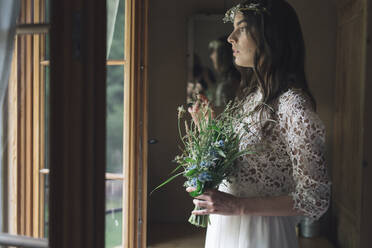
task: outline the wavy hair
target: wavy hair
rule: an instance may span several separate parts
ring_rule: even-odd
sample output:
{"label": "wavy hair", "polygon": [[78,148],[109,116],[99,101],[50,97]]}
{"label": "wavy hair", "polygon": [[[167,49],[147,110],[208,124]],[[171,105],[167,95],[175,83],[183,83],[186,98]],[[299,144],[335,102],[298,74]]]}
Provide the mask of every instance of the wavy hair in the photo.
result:
{"label": "wavy hair", "polygon": [[272,105],[274,100],[278,98],[282,93],[291,88],[303,90],[308,96],[315,110],[316,106],[315,100],[309,89],[306,78],[305,71],[305,46],[300,23],[297,15],[293,7],[284,0],[245,0],[239,4],[245,6],[252,4],[258,4],[265,7],[265,11],[260,12],[244,9],[239,11],[247,22],[248,26],[247,31],[256,43],[257,47],[254,57],[254,64],[253,68],[240,67],[236,65],[242,76],[242,86],[246,88],[244,96],[251,93],[257,88],[261,89],[263,96],[263,104],[259,105],[256,110],[268,107]]}

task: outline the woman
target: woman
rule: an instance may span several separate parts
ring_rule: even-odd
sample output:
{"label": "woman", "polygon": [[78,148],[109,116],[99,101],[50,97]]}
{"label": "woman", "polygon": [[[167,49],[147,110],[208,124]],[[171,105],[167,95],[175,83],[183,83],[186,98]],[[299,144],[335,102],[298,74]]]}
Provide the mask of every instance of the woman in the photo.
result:
{"label": "woman", "polygon": [[193,81],[187,83],[187,104],[190,105],[197,100],[197,95],[200,94],[207,95],[207,92],[215,88],[216,80],[211,70],[207,67],[203,66],[199,56],[196,54],[194,54],[193,78]]}
{"label": "woman", "polygon": [[227,40],[227,36],[224,36],[210,42],[209,43],[210,58],[217,76],[216,86],[215,89],[211,89],[213,96],[212,98],[210,94],[206,94],[207,98],[211,100],[213,106],[223,108],[228,102],[232,100],[236,97],[240,82],[240,73],[236,68],[233,63],[233,59],[231,47]]}
{"label": "woman", "polygon": [[[234,176],[232,183],[222,184],[218,190],[209,190],[195,199],[194,204],[205,209],[192,212],[197,215],[210,214],[211,223],[208,227],[205,248],[294,248],[299,246],[295,230],[295,226],[303,215],[315,220],[320,218],[328,209],[330,197],[330,184],[324,157],[325,130],[321,121],[315,112],[316,105],[307,85],[304,69],[304,42],[298,18],[293,8],[284,0],[247,0],[227,11],[224,21],[233,21],[233,30],[228,39],[232,46],[235,63],[241,73],[243,83],[247,86],[243,96],[245,100],[243,111],[254,111],[246,121],[251,126],[242,137],[241,149],[251,146],[257,148],[255,154],[246,156],[238,160],[239,171]],[[197,106],[189,109],[194,117],[197,113]],[[253,70],[255,76],[248,82],[249,74]],[[195,188],[186,188],[190,192]],[[243,127],[237,126],[237,130]]]}

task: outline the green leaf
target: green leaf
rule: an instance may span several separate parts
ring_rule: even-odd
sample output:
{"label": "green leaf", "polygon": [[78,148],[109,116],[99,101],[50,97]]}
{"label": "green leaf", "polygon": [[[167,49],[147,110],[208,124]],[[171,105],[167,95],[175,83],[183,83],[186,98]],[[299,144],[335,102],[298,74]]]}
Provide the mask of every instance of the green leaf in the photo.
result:
{"label": "green leaf", "polygon": [[178,165],[170,174],[170,175],[174,173],[181,167],[182,167],[182,164]]}
{"label": "green leaf", "polygon": [[185,173],[183,172],[181,172],[179,173],[175,175],[174,175],[165,181],[161,184],[151,191],[150,195],[155,191],[160,188],[167,184],[173,180],[177,177]]}
{"label": "green leaf", "polygon": [[189,170],[185,175],[186,177],[190,177],[194,175],[196,173],[197,173],[198,170],[196,169],[191,169],[193,170]]}
{"label": "green leaf", "polygon": [[195,160],[192,159],[188,157],[186,158],[185,159],[186,162],[192,164],[190,163],[195,163]]}
{"label": "green leaf", "polygon": [[202,194],[204,190],[204,184],[202,184],[198,179],[197,182],[197,189],[195,191],[188,193],[191,195],[189,196],[196,197]]}
{"label": "green leaf", "polygon": [[217,150],[218,153],[221,157],[226,158],[226,157],[225,153],[221,150]]}

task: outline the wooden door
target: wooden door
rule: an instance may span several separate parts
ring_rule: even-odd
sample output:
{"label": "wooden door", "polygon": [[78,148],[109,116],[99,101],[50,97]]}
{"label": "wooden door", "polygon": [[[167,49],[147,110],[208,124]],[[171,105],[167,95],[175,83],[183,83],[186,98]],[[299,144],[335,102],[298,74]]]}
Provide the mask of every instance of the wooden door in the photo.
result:
{"label": "wooden door", "polygon": [[364,90],[365,94],[364,113],[364,145],[363,170],[362,174],[363,180],[362,188],[363,186],[362,197],[362,209],[361,232],[361,248],[371,247],[370,243],[372,239],[372,229],[370,226],[372,223],[372,215],[371,211],[372,207],[372,195],[370,190],[372,189],[372,130],[371,132],[372,124],[372,99],[371,95],[372,89],[372,45],[371,41],[372,29],[372,17],[371,13],[372,9],[372,0],[367,0],[367,39],[366,62],[366,77]]}
{"label": "wooden door", "polygon": [[364,239],[368,227],[364,220],[369,216],[366,210],[366,204],[371,202],[366,188],[370,183],[367,179],[371,169],[365,166],[368,153],[367,147],[371,147],[370,134],[368,130],[368,118],[370,111],[367,103],[372,101],[365,90],[371,87],[365,82],[371,78],[366,75],[367,47],[367,4],[367,0],[340,0],[336,2],[338,6],[337,45],[335,96],[334,137],[334,153],[332,172],[333,185],[332,216],[333,237],[339,248],[361,247],[362,239],[362,233]]}

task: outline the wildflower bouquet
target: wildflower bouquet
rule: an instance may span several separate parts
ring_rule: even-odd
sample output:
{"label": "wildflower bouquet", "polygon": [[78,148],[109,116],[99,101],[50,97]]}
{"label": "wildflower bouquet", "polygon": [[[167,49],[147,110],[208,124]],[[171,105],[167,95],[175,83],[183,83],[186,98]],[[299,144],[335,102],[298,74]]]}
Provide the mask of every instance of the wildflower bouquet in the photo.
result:
{"label": "wildflower bouquet", "polygon": [[[201,195],[207,189],[217,188],[224,180],[230,181],[232,175],[236,169],[235,162],[238,157],[254,152],[252,151],[239,149],[240,140],[241,134],[235,130],[236,125],[243,122],[245,115],[240,112],[242,101],[229,102],[221,114],[212,119],[213,114],[208,104],[201,104],[198,115],[190,121],[184,120],[185,130],[183,135],[181,128],[181,121],[185,112],[183,107],[178,107],[178,127],[180,138],[184,146],[180,155],[176,156],[175,161],[178,165],[172,174],[182,169],[182,171],[174,175],[153,190],[155,190],[165,185],[178,176],[183,175],[187,180],[184,185],[186,187],[193,187],[197,189],[189,194],[193,197]],[[209,219],[208,215],[201,216],[191,215],[189,219],[190,223],[197,226],[204,227],[208,225]],[[199,206],[194,209],[199,210]]]}

